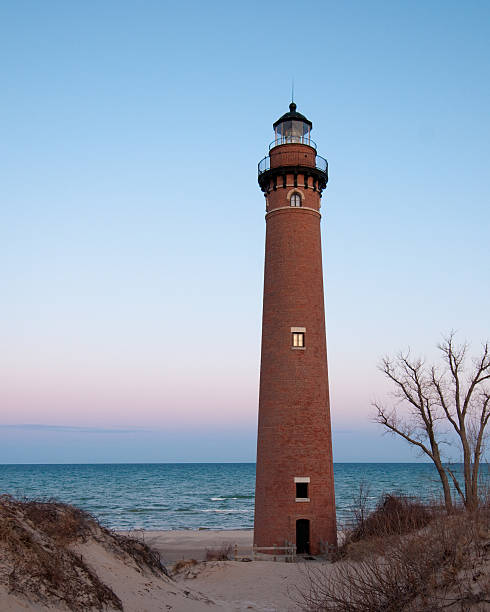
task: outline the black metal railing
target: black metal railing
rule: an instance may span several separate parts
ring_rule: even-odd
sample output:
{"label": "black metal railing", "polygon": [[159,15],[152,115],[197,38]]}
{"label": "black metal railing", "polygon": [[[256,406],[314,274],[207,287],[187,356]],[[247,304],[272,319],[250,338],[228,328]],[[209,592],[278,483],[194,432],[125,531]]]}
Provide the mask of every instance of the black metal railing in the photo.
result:
{"label": "black metal railing", "polygon": [[328,174],[328,163],[326,159],[322,157],[317,154],[316,157],[316,168]]}
{"label": "black metal railing", "polygon": [[[328,164],[327,160],[319,155],[316,155],[315,160],[315,167],[319,170],[327,174],[328,174]],[[258,167],[258,175],[260,175],[269,170],[270,170],[270,156],[266,156],[259,162]]]}
{"label": "black metal railing", "polygon": [[315,142],[308,136],[287,136],[283,137],[279,137],[270,143],[269,150],[277,146],[285,144],[296,143],[308,145],[316,150],[317,146]]}
{"label": "black metal railing", "polygon": [[265,172],[270,169],[270,156],[266,156],[259,162],[258,167],[258,173],[259,175]]}

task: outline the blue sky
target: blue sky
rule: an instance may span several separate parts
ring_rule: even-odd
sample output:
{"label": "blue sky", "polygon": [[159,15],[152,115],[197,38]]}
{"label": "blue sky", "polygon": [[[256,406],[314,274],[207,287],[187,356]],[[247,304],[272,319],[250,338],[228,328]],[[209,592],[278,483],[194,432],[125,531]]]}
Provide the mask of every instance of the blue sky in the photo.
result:
{"label": "blue sky", "polygon": [[416,458],[403,444],[382,436],[370,421],[372,400],[388,391],[376,367],[381,355],[407,347],[432,359],[441,334],[453,328],[475,345],[489,336],[490,120],[490,5],[486,2],[276,2],[243,4],[219,2],[19,2],[0,6],[0,263],[0,403],[0,461],[254,460],[257,407],[264,238],[264,202],[256,181],[256,163],[266,154],[273,123],[287,108],[293,76],[298,109],[314,122],[312,136],[329,162],[330,180],[322,205],[327,328],[336,460],[407,460]]}

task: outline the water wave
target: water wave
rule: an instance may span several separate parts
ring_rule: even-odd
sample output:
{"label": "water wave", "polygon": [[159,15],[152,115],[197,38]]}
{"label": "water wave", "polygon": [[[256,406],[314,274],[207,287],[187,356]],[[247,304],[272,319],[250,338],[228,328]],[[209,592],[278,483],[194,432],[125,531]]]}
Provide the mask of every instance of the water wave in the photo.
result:
{"label": "water wave", "polygon": [[[248,529],[253,527],[255,464],[161,464],[47,465],[0,465],[0,491],[30,498],[54,498],[77,505],[98,517],[107,526],[117,529],[129,529],[137,527],[149,529],[197,529],[201,527],[225,529]],[[350,463],[334,465],[338,522],[348,522],[352,516],[352,508],[358,497],[360,483],[370,482],[368,510],[375,506],[378,495],[395,490],[424,499],[431,499],[440,490],[435,469],[431,464],[419,463],[398,464]],[[485,464],[485,477],[489,473]],[[458,463],[455,469],[462,471]]]}
{"label": "water wave", "polygon": [[233,500],[250,499],[254,499],[254,495],[238,495],[234,496],[216,497],[209,498],[213,501],[220,501]]}
{"label": "water wave", "polygon": [[120,513],[126,512],[126,511],[130,513],[137,513],[158,512],[166,512],[170,509],[167,507],[153,507],[151,508],[132,508],[125,510],[127,509],[120,509],[121,511]]}

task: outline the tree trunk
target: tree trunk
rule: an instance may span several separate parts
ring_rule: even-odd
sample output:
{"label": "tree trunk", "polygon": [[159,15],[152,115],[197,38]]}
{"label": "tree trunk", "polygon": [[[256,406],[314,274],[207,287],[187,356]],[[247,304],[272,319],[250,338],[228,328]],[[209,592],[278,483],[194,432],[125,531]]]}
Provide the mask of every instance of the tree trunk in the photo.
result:
{"label": "tree trunk", "polygon": [[452,500],[451,491],[448,479],[447,474],[441,461],[438,449],[434,448],[435,452],[433,454],[433,461],[440,477],[443,489],[445,506],[447,513],[450,514],[453,512],[453,505]]}
{"label": "tree trunk", "polygon": [[465,489],[465,507],[469,510],[475,510],[478,504],[477,495],[475,496],[473,484],[471,465],[471,453],[464,425],[463,422],[460,431],[460,435],[463,451],[463,465]]}

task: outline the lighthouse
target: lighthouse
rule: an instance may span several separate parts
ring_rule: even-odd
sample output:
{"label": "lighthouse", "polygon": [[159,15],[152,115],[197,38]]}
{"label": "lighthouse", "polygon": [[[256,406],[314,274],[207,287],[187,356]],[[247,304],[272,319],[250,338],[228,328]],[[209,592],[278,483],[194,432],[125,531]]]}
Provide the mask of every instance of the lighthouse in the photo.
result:
{"label": "lighthouse", "polygon": [[328,165],[326,159],[317,154],[316,145],[310,138],[312,123],[298,111],[293,101],[288,111],[274,123],[274,139],[269,148],[269,154],[258,164],[258,183],[265,196],[266,235],[256,477],[254,544],[257,548],[268,548],[294,546],[298,554],[319,554],[337,543],[324,303],[320,223],[321,219],[321,199],[328,180]]}

